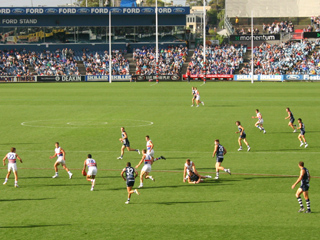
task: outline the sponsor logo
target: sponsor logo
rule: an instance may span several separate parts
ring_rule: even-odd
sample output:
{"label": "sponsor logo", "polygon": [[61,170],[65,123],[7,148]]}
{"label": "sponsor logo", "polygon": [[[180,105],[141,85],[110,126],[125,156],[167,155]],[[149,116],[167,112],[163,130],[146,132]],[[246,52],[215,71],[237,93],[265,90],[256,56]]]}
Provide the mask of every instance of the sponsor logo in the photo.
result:
{"label": "sponsor logo", "polygon": [[138,77],[137,75],[137,80],[140,81],[141,81],[145,80],[145,76],[141,75],[139,75]]}
{"label": "sponsor logo", "polygon": [[81,81],[81,76],[56,76],[55,79],[57,81],[69,81],[73,82],[77,81]]}
{"label": "sponsor logo", "polygon": [[12,13],[17,14],[25,13],[25,10],[21,8],[16,8],[12,10]]}
{"label": "sponsor logo", "polygon": [[54,14],[58,12],[58,9],[52,8],[48,8],[50,9],[46,9],[45,12],[46,13],[50,14]]}
{"label": "sponsor logo", "polygon": [[113,8],[115,9],[111,9],[109,10],[113,13],[122,13],[122,9],[118,8]]}
{"label": "sponsor logo", "polygon": [[304,75],[303,78],[303,80],[311,80],[312,82],[312,80],[316,81],[320,80],[320,75]]}
{"label": "sponsor logo", "polygon": [[140,11],[143,13],[152,13],[155,11],[151,8],[145,8]]}
{"label": "sponsor logo", "polygon": [[282,80],[282,75],[260,75],[260,80]]}
{"label": "sponsor logo", "polygon": [[[253,40],[256,41],[267,41],[276,40],[280,40],[280,35],[253,35]],[[234,41],[251,41],[252,37],[251,35],[232,35],[231,39],[229,40]]]}
{"label": "sponsor logo", "polygon": [[180,80],[180,76],[176,74],[172,76],[171,79],[175,81]]}
{"label": "sponsor logo", "polygon": [[301,76],[299,75],[286,75],[286,79],[289,80],[297,80],[301,79]]}
{"label": "sponsor logo", "polygon": [[174,8],[173,11],[175,13],[184,13],[185,11],[185,9],[183,8]]}
{"label": "sponsor logo", "polygon": [[81,8],[77,10],[78,13],[85,14],[90,13],[90,9],[86,8]]}

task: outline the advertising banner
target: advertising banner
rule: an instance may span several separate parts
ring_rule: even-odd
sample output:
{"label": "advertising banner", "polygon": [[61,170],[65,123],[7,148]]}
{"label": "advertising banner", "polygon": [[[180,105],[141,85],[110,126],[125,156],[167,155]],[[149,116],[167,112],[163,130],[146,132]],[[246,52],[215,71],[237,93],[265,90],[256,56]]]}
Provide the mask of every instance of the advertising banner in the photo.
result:
{"label": "advertising banner", "polygon": [[304,75],[296,75],[292,74],[290,75],[285,75],[283,76],[283,80],[296,81],[300,81],[304,79]]}
{"label": "advertising banner", "polygon": [[158,77],[155,75],[136,75],[133,77],[137,80],[135,81],[156,81],[158,79],[160,81],[177,81],[181,80],[180,76],[177,74],[173,74],[175,75],[159,75]]}
{"label": "advertising banner", "polygon": [[68,76],[38,76],[37,79],[38,82],[78,82],[85,81],[85,76],[75,76],[72,75]]}
{"label": "advertising banner", "polygon": [[[109,75],[89,75],[85,76],[85,81],[90,82],[109,82]],[[132,76],[130,75],[112,75],[112,81],[115,82],[127,82],[132,81]]]}
{"label": "advertising banner", "polygon": [[[283,79],[283,75],[254,75],[254,81],[282,81]],[[234,75],[234,80],[237,81],[251,81],[252,75]]]}
{"label": "advertising banner", "polygon": [[[265,41],[276,40],[280,40],[280,34],[265,34],[263,35],[253,35],[253,41]],[[252,36],[250,35],[230,35],[230,41],[251,41]]]}
{"label": "advertising banner", "polygon": [[[203,79],[205,76],[206,80],[214,80],[218,79],[218,80],[220,79],[233,80],[234,75],[230,74],[210,74],[204,75],[202,74],[194,75],[193,74],[191,75],[190,76],[191,81],[193,79]],[[183,75],[183,80],[187,80],[187,75],[185,75],[187,74]]]}
{"label": "advertising banner", "polygon": [[303,32],[303,38],[320,38],[320,32]]}

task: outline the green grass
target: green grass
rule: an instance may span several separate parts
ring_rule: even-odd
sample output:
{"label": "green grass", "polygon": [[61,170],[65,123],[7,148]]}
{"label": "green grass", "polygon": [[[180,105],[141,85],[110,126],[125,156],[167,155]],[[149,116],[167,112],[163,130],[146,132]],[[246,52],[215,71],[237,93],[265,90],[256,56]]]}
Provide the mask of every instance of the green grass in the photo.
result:
{"label": "green grass", "polygon": [[[200,91],[205,106],[191,108],[191,85],[186,83],[162,83],[155,85],[148,83],[60,83],[0,84],[0,106],[1,121],[0,130],[0,156],[5,156],[12,146],[17,148],[17,152],[24,160],[23,164],[18,163],[19,182],[20,188],[15,189],[12,174],[7,185],[0,188],[1,219],[0,234],[1,239],[191,239],[315,239],[319,238],[320,167],[318,161],[319,155],[320,83],[254,83],[220,82],[204,84],[193,83]],[[125,183],[119,175],[128,160],[135,166],[142,157],[134,152],[125,152],[123,160],[116,160],[120,153],[120,126],[125,126],[132,146],[141,149],[145,147],[145,135],[149,134],[155,145],[155,156],[165,155],[168,160],[156,162],[153,166],[152,175],[156,178],[156,182],[146,181],[140,196],[132,195],[130,206],[124,204],[127,196]],[[225,167],[231,168],[232,176],[221,173],[219,181],[209,180],[197,185],[190,185],[182,182],[182,171],[185,160],[190,157],[201,174],[214,174],[215,161],[212,157],[213,145],[217,137],[228,152],[223,163]],[[299,206],[291,188],[299,173],[298,163],[302,159],[313,177],[309,193],[313,214],[297,214]],[[71,181],[61,168],[59,179],[52,179],[54,159],[48,159],[54,152],[54,144],[57,140],[65,150],[67,165],[75,175]],[[301,117],[306,126],[306,138],[309,144],[308,149],[300,148],[297,137],[288,126],[286,107],[290,107],[296,119]],[[95,191],[90,193],[90,185],[81,174],[82,164],[89,152],[99,165]],[[240,120],[245,129],[252,152],[238,152],[236,120]],[[253,126],[257,119],[251,119],[258,107],[264,118],[267,134],[263,134]],[[1,178],[5,178],[6,168],[0,168]]]}

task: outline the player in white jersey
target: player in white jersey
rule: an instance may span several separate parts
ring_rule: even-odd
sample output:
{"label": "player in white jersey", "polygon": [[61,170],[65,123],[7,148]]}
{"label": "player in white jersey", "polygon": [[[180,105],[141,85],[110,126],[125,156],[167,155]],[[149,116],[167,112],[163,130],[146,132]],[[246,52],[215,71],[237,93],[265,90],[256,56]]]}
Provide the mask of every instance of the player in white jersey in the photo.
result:
{"label": "player in white jersey", "polygon": [[17,170],[16,159],[18,159],[22,164],[22,160],[16,153],[16,148],[12,147],[10,152],[3,158],[3,166],[5,166],[6,165],[5,160],[8,159],[8,172],[7,174],[4,182],[3,185],[6,185],[9,177],[11,173],[11,171],[13,171],[15,178],[15,187],[18,187],[18,177]]}
{"label": "player in white jersey", "polygon": [[66,171],[68,172],[69,178],[70,179],[71,179],[73,174],[70,172],[65,163],[65,151],[59,146],[59,142],[56,142],[55,145],[55,154],[52,156],[50,156],[50,159],[57,157],[57,159],[54,165],[55,173],[55,175],[51,178],[57,178],[58,176],[58,166],[61,164]]}
{"label": "player in white jersey", "polygon": [[154,161],[154,159],[151,155],[150,156],[144,148],[142,151],[142,155],[143,155],[141,160],[138,165],[135,166],[136,170],[144,161],[144,165],[142,169],[141,168],[140,179],[140,184],[138,188],[142,188],[143,186],[143,178],[153,180],[151,181],[155,181],[155,179],[151,176],[149,174],[151,171],[151,167]]}
{"label": "player in white jersey", "polygon": [[184,182],[186,182],[187,178],[188,180],[189,171],[197,172],[195,166],[195,164],[189,159],[187,159],[185,164],[184,165],[183,181]]}
{"label": "player in white jersey", "polygon": [[265,135],[266,132],[263,126],[264,121],[261,114],[257,108],[256,111],[256,116],[252,116],[253,119],[256,118],[259,120],[255,123],[255,128],[256,126],[259,130],[260,129],[261,132],[262,130]]}
{"label": "player in white jersey", "polygon": [[200,94],[197,88],[195,88],[196,102],[198,108],[200,103],[203,105],[204,105],[204,102],[202,101],[200,101]]}
{"label": "player in white jersey", "polygon": [[191,107],[193,107],[194,106],[194,102],[196,98],[196,92],[195,87],[192,87],[192,103]]}
{"label": "player in white jersey", "polygon": [[[154,146],[152,141],[149,136],[148,134],[145,138],[147,143],[146,142],[147,154],[153,157],[154,158]],[[167,159],[163,156],[161,156],[159,157],[154,159],[155,162],[156,161],[161,159],[165,160]]]}
{"label": "player in white jersey", "polygon": [[91,182],[91,191],[95,190],[94,189],[95,183],[95,179],[97,172],[97,164],[95,160],[93,159],[91,154],[88,154],[87,158],[84,162],[84,165],[82,171],[84,173],[86,169],[86,167],[88,167],[88,171],[86,176],[86,180]]}

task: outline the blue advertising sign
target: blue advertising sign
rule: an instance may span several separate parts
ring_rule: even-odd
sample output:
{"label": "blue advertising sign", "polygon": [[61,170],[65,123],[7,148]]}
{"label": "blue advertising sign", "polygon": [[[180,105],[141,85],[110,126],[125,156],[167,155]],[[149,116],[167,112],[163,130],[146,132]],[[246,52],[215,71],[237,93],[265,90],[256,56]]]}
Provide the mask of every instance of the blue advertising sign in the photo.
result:
{"label": "blue advertising sign", "polygon": [[[111,13],[115,15],[155,15],[155,7],[37,7],[19,8],[15,8],[9,7],[7,8],[0,8],[0,15],[105,15]],[[158,7],[158,15],[186,15],[190,13],[190,7]]]}
{"label": "blue advertising sign", "polygon": [[[283,81],[283,75],[254,75],[254,81]],[[234,75],[234,80],[239,81],[251,81],[251,75]]]}
{"label": "blue advertising sign", "polygon": [[[85,81],[90,82],[109,82],[109,75],[88,75],[85,77]],[[125,82],[126,81],[130,81],[132,80],[132,76],[130,75],[112,75],[112,81],[116,82],[121,81]]]}
{"label": "blue advertising sign", "polygon": [[299,80],[297,81],[302,80],[303,80],[304,75],[298,75],[292,74],[290,75],[284,75],[284,80],[288,80],[292,81]]}

